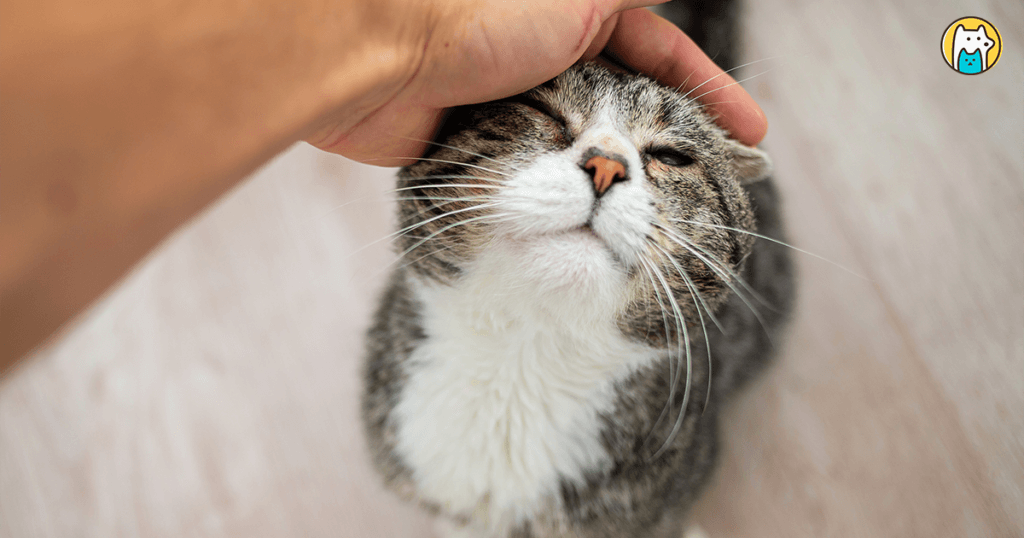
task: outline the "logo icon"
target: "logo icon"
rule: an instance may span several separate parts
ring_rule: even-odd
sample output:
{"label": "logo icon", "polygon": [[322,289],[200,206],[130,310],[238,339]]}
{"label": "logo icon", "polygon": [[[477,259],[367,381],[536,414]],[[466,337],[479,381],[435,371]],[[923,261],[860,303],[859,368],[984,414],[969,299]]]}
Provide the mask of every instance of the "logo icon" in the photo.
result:
{"label": "logo icon", "polygon": [[955,21],[946,28],[942,40],[942,51],[947,65],[959,73],[971,75],[980,74],[996,65],[1002,52],[1002,41],[999,33],[995,26],[983,19],[976,17],[965,17]]}

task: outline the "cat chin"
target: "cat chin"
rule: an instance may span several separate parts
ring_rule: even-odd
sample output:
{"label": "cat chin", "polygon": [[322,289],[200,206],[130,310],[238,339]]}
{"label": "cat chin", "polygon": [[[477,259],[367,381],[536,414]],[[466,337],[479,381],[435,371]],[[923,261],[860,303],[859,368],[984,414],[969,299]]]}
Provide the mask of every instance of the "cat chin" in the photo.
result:
{"label": "cat chin", "polygon": [[626,290],[627,271],[612,250],[589,228],[583,227],[557,233],[521,238],[504,238],[491,244],[473,265],[471,280],[481,280],[485,274],[490,288],[503,289],[527,301],[565,305],[572,304],[572,308],[616,308]]}
{"label": "cat chin", "polygon": [[518,247],[520,252],[519,265],[529,279],[541,283],[546,287],[561,288],[570,288],[574,292],[585,291],[590,288],[602,287],[620,271],[616,258],[604,241],[588,228],[578,228],[561,233],[541,236],[525,242]]}

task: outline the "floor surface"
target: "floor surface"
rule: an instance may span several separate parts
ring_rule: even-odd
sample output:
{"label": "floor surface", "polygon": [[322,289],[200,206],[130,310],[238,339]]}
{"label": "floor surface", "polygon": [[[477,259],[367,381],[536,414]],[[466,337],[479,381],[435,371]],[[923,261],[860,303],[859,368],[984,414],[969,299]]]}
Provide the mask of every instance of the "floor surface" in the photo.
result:
{"label": "floor surface", "polygon": [[[772,128],[763,146],[773,154],[794,244],[829,260],[798,254],[800,293],[797,314],[778,365],[730,408],[725,422],[723,463],[694,516],[710,537],[1024,537],[1024,46],[1024,3],[1010,1],[930,2],[772,1],[749,1],[746,51],[751,64],[740,77],[766,72],[744,83],[767,112]],[[0,382],[0,537],[430,537],[430,521],[384,492],[367,465],[357,411],[361,334],[391,257],[386,240],[371,244],[391,227],[390,170],[367,168],[299,146],[279,157],[160,248],[58,340]],[[1005,43],[1003,58],[990,72],[970,77],[955,73],[942,62],[938,40],[949,22],[967,15],[981,16],[998,26]]]}

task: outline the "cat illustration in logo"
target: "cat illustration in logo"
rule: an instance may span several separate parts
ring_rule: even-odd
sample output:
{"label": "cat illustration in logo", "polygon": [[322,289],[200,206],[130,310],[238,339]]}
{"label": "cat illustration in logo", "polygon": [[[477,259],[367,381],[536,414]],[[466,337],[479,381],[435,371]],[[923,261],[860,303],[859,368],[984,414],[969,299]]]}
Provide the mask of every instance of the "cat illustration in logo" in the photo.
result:
{"label": "cat illustration in logo", "polygon": [[966,50],[961,50],[958,60],[958,71],[965,74],[977,74],[982,72],[983,68],[982,50],[976,50],[974,53],[968,54]]}
{"label": "cat illustration in logo", "polygon": [[994,40],[988,37],[984,25],[980,26],[975,30],[968,30],[961,24],[955,29],[953,44],[953,54],[954,68],[961,73],[970,74],[980,73],[988,68],[987,61],[987,53],[995,44]]}

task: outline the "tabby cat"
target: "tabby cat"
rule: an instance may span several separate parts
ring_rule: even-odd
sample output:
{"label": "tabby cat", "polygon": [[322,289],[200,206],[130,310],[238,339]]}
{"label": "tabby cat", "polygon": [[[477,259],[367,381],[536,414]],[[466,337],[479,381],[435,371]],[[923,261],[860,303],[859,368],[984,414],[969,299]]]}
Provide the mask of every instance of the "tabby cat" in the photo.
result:
{"label": "tabby cat", "polygon": [[768,361],[792,301],[790,262],[784,247],[764,238],[782,238],[779,209],[766,154],[729,139],[694,100],[645,77],[586,62],[519,96],[454,110],[429,154],[399,173],[399,259],[369,333],[363,408],[368,444],[388,487],[438,515],[464,535],[486,537],[623,537],[680,536],[687,510],[709,477],[716,454],[716,419],[729,394]]}

